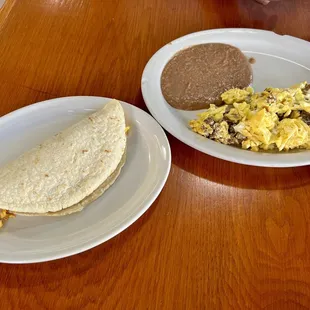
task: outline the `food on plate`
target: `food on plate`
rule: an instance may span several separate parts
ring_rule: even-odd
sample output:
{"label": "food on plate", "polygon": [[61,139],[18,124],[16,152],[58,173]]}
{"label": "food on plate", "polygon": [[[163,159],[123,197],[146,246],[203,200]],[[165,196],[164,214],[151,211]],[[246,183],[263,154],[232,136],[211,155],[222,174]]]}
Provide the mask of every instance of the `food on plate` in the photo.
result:
{"label": "food on plate", "polygon": [[255,64],[256,63],[256,59],[254,57],[250,57],[249,60],[250,65],[251,64]]}
{"label": "food on plate", "polygon": [[173,107],[177,109],[188,110],[196,110],[205,108],[209,108],[210,104],[215,104],[221,101],[219,96],[227,90],[233,88],[244,88],[249,86],[252,81],[252,68],[246,56],[237,48],[230,45],[219,43],[209,43],[190,47],[179,52],[168,62],[163,71],[161,78],[161,87],[163,95],[167,102]]}
{"label": "food on plate", "polygon": [[267,151],[279,151],[297,149],[310,149],[310,84],[305,82],[290,88],[266,88],[262,93],[254,93],[254,90],[250,87],[243,89],[232,89],[225,92],[221,95],[224,105],[220,106],[211,105],[209,109],[199,115],[198,119],[190,121],[189,125],[193,131],[205,137],[224,144],[237,146],[254,151],[264,150]]}
{"label": "food on plate", "polygon": [[14,217],[14,215],[5,210],[0,210],[0,228],[2,228],[4,224],[4,222],[8,220],[9,218]]}
{"label": "food on plate", "polygon": [[104,108],[89,116],[67,129],[57,134],[36,147],[25,153],[15,160],[0,168],[0,208],[4,214],[40,215],[53,216],[61,216],[80,211],[86,206],[100,196],[112,185],[119,175],[125,162],[126,154],[126,140],[124,111],[120,103],[116,100],[112,100],[104,106]]}

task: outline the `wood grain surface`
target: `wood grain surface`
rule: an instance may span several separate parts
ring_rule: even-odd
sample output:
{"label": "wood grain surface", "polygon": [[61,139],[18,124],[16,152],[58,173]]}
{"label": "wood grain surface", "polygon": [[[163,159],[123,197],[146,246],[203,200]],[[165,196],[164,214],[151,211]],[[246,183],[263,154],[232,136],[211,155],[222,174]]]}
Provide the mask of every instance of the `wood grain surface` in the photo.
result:
{"label": "wood grain surface", "polygon": [[[128,229],[108,242],[80,255],[48,263],[28,265],[0,265],[0,309],[170,309],[310,309],[310,207],[310,167],[291,169],[269,169],[248,167],[230,163],[201,154],[169,136],[173,158],[171,174],[161,195],[147,213]],[[282,0],[265,6],[251,0],[17,0],[7,0],[0,12],[0,116],[19,108],[41,100],[68,95],[93,95],[119,98],[146,110],[140,91],[140,79],[145,64],[156,50],[177,37],[199,30],[223,27],[242,27],[266,29],[310,40],[310,8],[308,0]]]}

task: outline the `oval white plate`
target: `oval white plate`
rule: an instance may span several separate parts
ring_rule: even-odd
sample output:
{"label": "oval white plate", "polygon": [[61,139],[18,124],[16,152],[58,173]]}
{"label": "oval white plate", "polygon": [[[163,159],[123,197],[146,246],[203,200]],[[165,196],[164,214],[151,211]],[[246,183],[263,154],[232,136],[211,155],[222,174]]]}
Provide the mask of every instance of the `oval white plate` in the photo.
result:
{"label": "oval white plate", "polygon": [[249,165],[273,167],[289,167],[306,165],[310,164],[310,151],[272,154],[264,153],[257,153],[221,144],[202,137],[192,132],[188,127],[188,121],[196,117],[198,111],[183,111],[177,110],[168,105],[161,93],[160,80],[163,69],[171,57],[180,50],[193,45],[212,42],[220,42],[233,45],[241,49],[246,56],[255,58],[256,62],[253,66],[253,72],[254,78],[253,85],[256,91],[261,91],[267,87],[288,87],[300,82],[306,81],[310,82],[310,43],[293,37],[278,35],[272,32],[248,29],[219,29],[194,33],[180,38],[168,44],[159,50],[150,60],[145,68],[142,79],[142,93],[147,106],[152,114],[164,128],[174,136],[191,147],[210,155],[226,160]]}
{"label": "oval white plate", "polygon": [[[0,262],[15,263],[41,262],[65,257],[85,251],[106,241],[121,232],[133,223],[147,210],[157,197],[165,184],[170,170],[171,162],[171,155],[169,143],[163,130],[151,116],[139,109],[126,103],[122,103],[126,117],[126,122],[131,128],[128,136],[127,153],[127,161],[118,179],[104,195],[90,205],[81,212],[68,216],[56,218],[40,217],[28,217],[18,216],[14,219],[9,220],[0,232]],[[0,118],[0,166],[20,154],[100,108],[111,99],[96,97],[66,97],[46,101],[23,108]]]}

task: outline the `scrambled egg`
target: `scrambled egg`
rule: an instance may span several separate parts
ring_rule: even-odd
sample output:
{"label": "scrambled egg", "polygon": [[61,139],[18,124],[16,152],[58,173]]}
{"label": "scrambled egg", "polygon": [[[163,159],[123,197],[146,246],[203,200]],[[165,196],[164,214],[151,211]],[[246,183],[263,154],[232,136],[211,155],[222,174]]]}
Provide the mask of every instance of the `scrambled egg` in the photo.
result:
{"label": "scrambled egg", "polygon": [[294,149],[310,149],[310,84],[305,82],[290,88],[281,89],[279,88],[266,88],[262,93],[255,93],[251,87],[244,89],[231,89],[222,94],[223,105],[219,106],[211,105],[209,109],[199,115],[198,119],[190,121],[190,126],[193,131],[201,135],[221,143],[235,145],[255,151],[264,150],[275,150],[280,151]]}
{"label": "scrambled egg", "polygon": [[9,218],[14,217],[14,215],[5,210],[1,210],[0,208],[0,228],[2,228],[4,224],[4,222],[8,220]]}

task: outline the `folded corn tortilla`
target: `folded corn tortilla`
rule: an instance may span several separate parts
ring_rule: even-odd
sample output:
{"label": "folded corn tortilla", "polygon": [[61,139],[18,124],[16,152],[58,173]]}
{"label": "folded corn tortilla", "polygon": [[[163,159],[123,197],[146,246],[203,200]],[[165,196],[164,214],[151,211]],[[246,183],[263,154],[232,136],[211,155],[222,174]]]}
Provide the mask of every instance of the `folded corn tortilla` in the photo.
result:
{"label": "folded corn tortilla", "polygon": [[80,211],[87,205],[103,194],[116,180],[125,162],[126,152],[125,118],[123,108],[118,101],[112,100],[99,111],[89,116],[78,123],[52,137],[36,147],[25,153],[15,160],[0,169],[0,208],[17,214],[32,215],[65,215]]}

